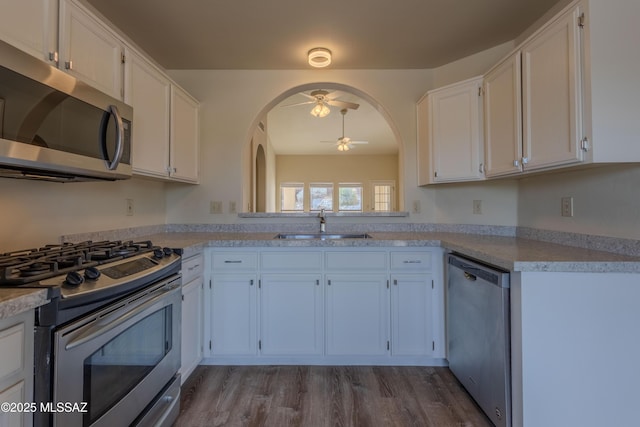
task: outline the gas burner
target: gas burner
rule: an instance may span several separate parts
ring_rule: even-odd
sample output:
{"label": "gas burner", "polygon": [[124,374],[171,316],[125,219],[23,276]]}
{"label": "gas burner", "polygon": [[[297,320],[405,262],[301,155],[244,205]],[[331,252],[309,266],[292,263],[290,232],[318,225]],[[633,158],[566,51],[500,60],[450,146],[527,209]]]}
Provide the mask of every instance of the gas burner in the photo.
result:
{"label": "gas burner", "polygon": [[37,261],[26,265],[26,266],[17,268],[20,277],[29,277],[39,275],[46,272],[52,271],[56,267],[54,262],[41,262]]}
{"label": "gas burner", "polygon": [[159,248],[148,241],[135,242],[131,240],[125,241],[120,240],[116,241],[101,241],[97,242],[87,241],[76,243],[65,243],[52,245],[0,254],[0,286],[14,286],[36,282],[56,276],[92,267],[100,264],[104,264],[146,253],[152,253]]}

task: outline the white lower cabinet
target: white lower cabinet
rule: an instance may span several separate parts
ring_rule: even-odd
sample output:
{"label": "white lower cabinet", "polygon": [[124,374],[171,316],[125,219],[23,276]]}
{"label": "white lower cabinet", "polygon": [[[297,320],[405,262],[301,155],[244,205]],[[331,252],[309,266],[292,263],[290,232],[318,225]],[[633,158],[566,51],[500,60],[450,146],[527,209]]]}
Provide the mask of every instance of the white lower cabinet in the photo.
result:
{"label": "white lower cabinet", "polygon": [[391,276],[391,351],[392,355],[412,356],[429,354],[436,348],[433,336],[432,303],[432,275],[426,274],[397,274]]}
{"label": "white lower cabinet", "polygon": [[403,250],[395,248],[295,248],[223,249],[217,248],[207,255],[210,262],[206,315],[209,320],[205,340],[205,364],[385,364],[444,365],[444,300],[442,296],[442,249],[436,248]]}
{"label": "white lower cabinet", "polygon": [[212,355],[257,355],[257,278],[255,274],[214,274],[212,278],[211,307],[211,330],[210,351]]}
{"label": "white lower cabinet", "polygon": [[[33,401],[33,365],[34,339],[33,333],[34,327],[34,314],[33,309],[13,317],[0,320],[0,402],[4,404],[26,404]],[[33,413],[26,411],[0,411],[0,426],[7,427],[27,427],[33,424]]]}
{"label": "white lower cabinet", "polygon": [[321,275],[317,274],[265,274],[260,280],[260,306],[261,312],[260,325],[261,331],[260,346],[261,354],[270,355],[323,355],[323,291]]}
{"label": "white lower cabinet", "polygon": [[379,274],[337,275],[332,274],[327,277],[327,316],[326,320],[327,330],[327,355],[349,355],[372,356],[385,355],[388,351],[388,298],[387,279],[385,275]]}
{"label": "white lower cabinet", "polygon": [[202,253],[183,259],[182,265],[183,279],[182,295],[181,326],[181,380],[183,384],[188,377],[201,361],[203,356],[204,302],[204,259]]}

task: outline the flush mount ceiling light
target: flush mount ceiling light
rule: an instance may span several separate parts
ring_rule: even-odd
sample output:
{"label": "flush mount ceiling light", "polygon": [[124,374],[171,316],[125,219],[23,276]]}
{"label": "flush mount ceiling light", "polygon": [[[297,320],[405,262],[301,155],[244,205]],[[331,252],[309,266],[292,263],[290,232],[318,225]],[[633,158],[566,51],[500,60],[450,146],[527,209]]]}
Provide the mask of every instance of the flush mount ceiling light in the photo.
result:
{"label": "flush mount ceiling light", "polygon": [[331,51],[325,48],[313,48],[308,53],[308,63],[312,66],[318,68],[322,68],[330,65],[331,61]]}

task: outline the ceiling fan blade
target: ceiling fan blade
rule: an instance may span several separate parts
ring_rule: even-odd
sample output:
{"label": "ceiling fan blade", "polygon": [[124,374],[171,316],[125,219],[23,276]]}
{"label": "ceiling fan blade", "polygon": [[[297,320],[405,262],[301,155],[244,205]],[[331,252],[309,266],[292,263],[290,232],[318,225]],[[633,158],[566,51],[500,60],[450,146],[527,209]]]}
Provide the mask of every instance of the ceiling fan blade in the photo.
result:
{"label": "ceiling fan blade", "polygon": [[316,103],[316,101],[304,101],[306,102],[302,102],[291,104],[283,105],[280,107],[289,107],[303,105]]}
{"label": "ceiling fan blade", "polygon": [[354,144],[367,144],[370,142],[366,141],[352,141],[354,140],[350,141],[349,143]]}
{"label": "ceiling fan blade", "polygon": [[338,90],[334,91],[333,91],[325,95],[325,99],[329,100],[333,100],[337,98],[346,94],[345,92]]}
{"label": "ceiling fan blade", "polygon": [[327,103],[328,104],[332,106],[337,106],[335,107],[354,109],[354,110],[358,109],[359,105],[359,104],[354,103],[345,101],[333,100],[328,100]]}

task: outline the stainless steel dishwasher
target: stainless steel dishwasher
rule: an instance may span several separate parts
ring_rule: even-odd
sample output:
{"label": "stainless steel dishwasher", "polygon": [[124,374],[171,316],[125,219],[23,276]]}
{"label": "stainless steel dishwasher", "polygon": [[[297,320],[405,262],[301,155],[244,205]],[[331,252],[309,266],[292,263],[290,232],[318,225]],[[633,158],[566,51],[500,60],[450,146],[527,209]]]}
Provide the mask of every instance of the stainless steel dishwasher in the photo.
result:
{"label": "stainless steel dishwasher", "polygon": [[511,381],[510,358],[510,304],[509,273],[467,258],[454,254],[449,254],[447,263],[448,267],[447,304],[447,327],[448,359],[450,369],[495,425],[501,427],[511,427]]}

